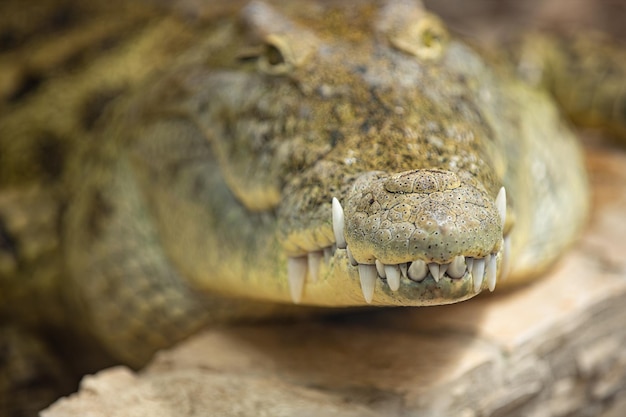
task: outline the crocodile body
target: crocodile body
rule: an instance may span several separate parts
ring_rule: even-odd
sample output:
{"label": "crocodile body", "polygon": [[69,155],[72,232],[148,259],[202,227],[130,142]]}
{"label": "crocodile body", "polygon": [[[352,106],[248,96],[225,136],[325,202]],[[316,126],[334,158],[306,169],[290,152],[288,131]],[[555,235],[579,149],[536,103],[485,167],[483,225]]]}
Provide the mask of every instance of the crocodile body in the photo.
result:
{"label": "crocodile body", "polygon": [[[40,41],[38,51],[21,60],[7,53],[2,65],[0,136],[0,316],[4,325],[19,323],[30,329],[61,329],[71,344],[80,342],[117,360],[141,366],[152,353],[208,325],[269,316],[297,310],[292,303],[318,307],[415,306],[452,303],[470,298],[504,280],[511,286],[539,276],[571,244],[583,226],[589,209],[586,177],[578,144],[551,98],[535,81],[546,78],[571,113],[590,124],[607,124],[618,133],[623,129],[623,113],[593,111],[617,102],[612,92],[596,96],[607,100],[592,105],[584,94],[572,101],[558,80],[548,78],[562,60],[549,40],[541,44],[546,52],[529,49],[521,57],[527,80],[520,80],[514,66],[495,54],[482,54],[450,36],[440,20],[410,1],[270,2],[183,9],[183,13],[161,13],[157,7],[94,2],[82,11],[92,19],[62,33],[63,42]],[[596,89],[591,80],[582,92]]]}

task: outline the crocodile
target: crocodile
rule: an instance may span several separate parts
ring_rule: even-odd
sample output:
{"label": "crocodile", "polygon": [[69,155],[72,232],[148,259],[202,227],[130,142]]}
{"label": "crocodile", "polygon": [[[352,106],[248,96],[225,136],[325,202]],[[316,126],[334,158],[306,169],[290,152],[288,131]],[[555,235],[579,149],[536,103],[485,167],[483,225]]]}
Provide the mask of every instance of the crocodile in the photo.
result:
{"label": "crocodile", "polygon": [[[622,95],[624,54],[595,38],[567,39],[532,34],[513,52],[498,53],[457,40],[437,17],[416,1],[240,1],[199,6],[187,1],[174,13],[158,4],[110,0],[60,7],[53,1],[41,1],[27,19],[4,20],[20,36],[0,54],[0,321],[2,344],[10,359],[3,363],[5,393],[43,377],[67,387],[58,368],[91,369],[116,361],[140,367],[151,355],[209,325],[367,306],[423,306],[456,303],[501,286],[512,287],[534,280],[551,267],[582,231],[591,206],[581,148],[562,112],[581,125],[599,127],[625,137],[626,105]],[[54,12],[62,29],[40,23]],[[43,354],[47,352],[66,359],[63,366]],[[45,36],[33,29],[57,32],[55,36]]]}

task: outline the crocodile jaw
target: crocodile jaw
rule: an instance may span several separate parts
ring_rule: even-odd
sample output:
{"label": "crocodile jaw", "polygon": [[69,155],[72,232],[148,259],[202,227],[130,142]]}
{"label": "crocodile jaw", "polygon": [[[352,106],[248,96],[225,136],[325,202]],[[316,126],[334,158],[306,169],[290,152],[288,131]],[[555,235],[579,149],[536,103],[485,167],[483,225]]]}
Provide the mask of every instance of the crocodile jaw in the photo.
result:
{"label": "crocodile jaw", "polygon": [[[492,250],[482,256],[466,256],[466,254],[457,254],[448,259],[433,260],[429,254],[419,254],[419,258],[410,260],[400,259],[400,262],[390,262],[371,256],[356,258],[345,235],[346,225],[344,209],[337,198],[332,199],[332,223],[335,243],[322,249],[309,252],[306,256],[289,257],[287,263],[288,279],[291,297],[295,304],[301,301],[306,282],[314,284],[318,282],[321,270],[329,267],[331,262],[349,264],[348,269],[357,270],[364,299],[368,304],[372,303],[378,280],[385,286],[388,294],[398,293],[403,283],[402,293],[411,298],[411,287],[421,289],[420,298],[431,299],[437,303],[461,301],[481,292],[484,287],[494,291],[499,276],[502,281],[508,273],[510,252],[510,238],[502,235],[506,218],[506,192],[503,186],[492,204],[497,211],[500,238]],[[467,287],[464,292],[458,292],[459,287]],[[424,289],[430,295],[424,298]]]}

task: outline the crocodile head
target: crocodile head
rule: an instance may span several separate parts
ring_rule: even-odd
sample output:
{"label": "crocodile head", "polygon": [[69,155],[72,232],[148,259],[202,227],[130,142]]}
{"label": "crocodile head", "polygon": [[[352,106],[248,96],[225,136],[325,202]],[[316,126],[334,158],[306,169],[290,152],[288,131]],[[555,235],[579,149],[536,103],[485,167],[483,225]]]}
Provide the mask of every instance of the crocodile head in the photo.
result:
{"label": "crocodile head", "polygon": [[[503,150],[482,106],[492,87],[488,73],[470,49],[451,41],[442,23],[416,3],[395,1],[373,9],[371,1],[352,9],[344,5],[311,12],[280,9],[255,1],[241,11],[243,25],[252,45],[239,58],[253,69],[224,72],[213,77],[215,86],[211,90],[215,103],[205,125],[211,130],[223,174],[234,193],[251,210],[276,210],[278,239],[287,259],[285,267],[293,301],[307,301],[315,286],[332,287],[328,282],[344,280],[361,289],[366,302],[395,297],[394,303],[422,304],[452,302],[471,297],[485,288],[494,289],[498,273],[503,269],[506,198],[503,186]],[[337,285],[334,290],[352,293],[356,292]],[[377,285],[381,288],[379,297],[372,296]]]}
{"label": "crocodile head", "polygon": [[322,3],[251,3],[241,10],[239,23],[222,30],[220,50],[205,56],[209,69],[196,67],[185,76],[186,88],[193,92],[187,106],[211,147],[218,171],[232,197],[207,197],[220,213],[209,216],[216,240],[202,249],[218,258],[204,265],[197,260],[203,257],[177,239],[184,226],[171,226],[172,257],[184,266],[195,265],[187,274],[198,276],[210,269],[214,276],[194,279],[195,285],[232,294],[320,305],[422,305],[450,303],[470,298],[486,288],[493,289],[506,267],[507,235],[512,225],[505,225],[507,206],[504,184],[507,163],[502,129],[498,127],[500,85],[481,59],[469,48],[451,39],[441,21],[416,3],[392,0],[381,5],[369,1]]}

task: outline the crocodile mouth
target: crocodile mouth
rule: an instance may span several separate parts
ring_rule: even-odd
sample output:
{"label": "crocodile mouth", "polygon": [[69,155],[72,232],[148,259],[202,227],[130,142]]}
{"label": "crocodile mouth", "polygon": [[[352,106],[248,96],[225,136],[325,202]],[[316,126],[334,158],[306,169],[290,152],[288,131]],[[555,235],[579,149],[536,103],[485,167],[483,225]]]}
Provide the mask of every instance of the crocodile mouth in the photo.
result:
{"label": "crocodile mouth", "polygon": [[[334,257],[342,251],[346,254],[338,258],[347,259],[351,268],[357,268],[363,297],[366,303],[372,303],[377,281],[381,280],[393,292],[397,292],[402,285],[418,285],[422,284],[443,285],[448,281],[471,280],[474,293],[479,293],[485,287],[493,292],[498,281],[505,280],[510,268],[511,239],[508,234],[503,234],[500,244],[490,253],[485,256],[479,257],[460,254],[442,262],[426,258],[393,264],[386,264],[377,259],[360,262],[353,256],[344,235],[345,224],[343,208],[337,198],[332,199],[332,225],[335,243],[320,249],[308,252],[305,256],[287,257],[287,272],[291,298],[294,303],[300,303],[307,282],[314,283],[319,280],[321,266],[323,262],[328,265]],[[503,226],[506,220],[506,193],[503,186],[495,199],[495,204]]]}

